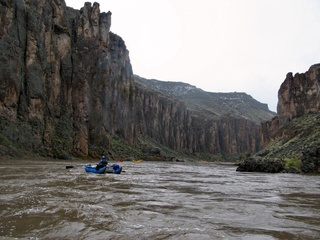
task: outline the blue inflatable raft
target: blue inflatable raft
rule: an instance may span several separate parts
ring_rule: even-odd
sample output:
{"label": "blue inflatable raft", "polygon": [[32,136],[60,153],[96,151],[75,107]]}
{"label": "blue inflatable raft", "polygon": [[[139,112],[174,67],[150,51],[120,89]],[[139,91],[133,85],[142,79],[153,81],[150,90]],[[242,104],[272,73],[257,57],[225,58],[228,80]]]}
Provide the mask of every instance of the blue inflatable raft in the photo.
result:
{"label": "blue inflatable raft", "polygon": [[91,173],[102,174],[106,172],[106,168],[107,168],[106,166],[98,169],[97,171],[96,166],[97,165],[91,165],[85,164],[85,171]]}
{"label": "blue inflatable raft", "polygon": [[122,171],[122,166],[121,168],[118,164],[114,164],[110,166],[106,166],[98,169],[97,171],[96,166],[98,165],[91,165],[85,164],[85,171],[91,173],[102,174],[107,173],[120,174]]}

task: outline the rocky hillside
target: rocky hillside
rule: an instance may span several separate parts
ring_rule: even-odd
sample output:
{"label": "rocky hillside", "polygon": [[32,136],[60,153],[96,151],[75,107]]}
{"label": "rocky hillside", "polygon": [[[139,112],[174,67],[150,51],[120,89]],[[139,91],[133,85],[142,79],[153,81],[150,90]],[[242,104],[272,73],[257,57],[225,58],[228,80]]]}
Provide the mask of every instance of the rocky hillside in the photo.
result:
{"label": "rocky hillside", "polygon": [[320,63],[315,65],[311,66],[309,70],[305,73],[296,73],[294,77],[292,73],[288,73],[278,92],[278,97],[277,116],[272,119],[272,121],[267,121],[262,124],[262,132],[264,141],[268,143],[277,139],[283,136],[282,129],[289,123],[294,119],[307,115],[311,113],[315,113],[319,112],[320,108]]}
{"label": "rocky hillside", "polygon": [[[270,121],[264,122],[262,125],[263,142],[265,142],[265,147],[256,156],[265,159],[273,159],[284,160],[283,165],[286,161],[295,160],[299,163],[296,170],[306,172],[318,172],[320,168],[320,105],[320,64],[312,65],[306,73],[298,73],[293,76],[293,73],[288,73],[278,92],[278,105],[277,109],[278,115]],[[256,168],[261,168],[257,164]],[[250,167],[251,170],[256,169]]]}
{"label": "rocky hillside", "polygon": [[160,93],[165,95],[169,98],[176,99],[184,102],[189,110],[200,112],[213,119],[219,119],[225,116],[230,116],[238,118],[244,118],[254,122],[259,125],[261,123],[272,119],[275,115],[275,113],[270,111],[267,105],[259,102],[246,93],[237,92],[229,93],[221,93],[207,92],[192,85],[180,82],[168,82],[151,79],[146,79],[139,76],[135,75],[135,81],[146,88],[152,89]]}
{"label": "rocky hillside", "polygon": [[[71,155],[84,156],[98,156],[104,151],[112,149],[117,156],[140,156],[149,146],[170,149],[175,153],[182,152],[196,156],[200,153],[220,155],[224,154],[253,153],[260,149],[261,141],[261,128],[258,122],[273,116],[266,106],[257,102],[244,93],[226,94],[207,93],[194,87],[185,94],[171,94],[168,87],[156,92],[156,85],[149,85],[142,81],[135,81],[128,52],[124,41],[117,35],[110,32],[111,12],[101,14],[98,2],[93,4],[87,2],[81,10],[75,10],[66,6],[63,0],[24,1],[20,0],[2,0],[0,4],[0,117],[0,155],[8,154],[15,155],[21,150],[31,151],[47,156],[66,158]],[[184,85],[181,90],[189,88]]]}

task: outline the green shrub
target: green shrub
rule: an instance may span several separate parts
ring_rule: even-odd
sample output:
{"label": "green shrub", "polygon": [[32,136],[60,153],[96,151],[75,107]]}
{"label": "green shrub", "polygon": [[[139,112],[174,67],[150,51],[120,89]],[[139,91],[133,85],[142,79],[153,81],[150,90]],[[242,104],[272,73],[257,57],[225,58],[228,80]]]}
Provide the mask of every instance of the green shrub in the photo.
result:
{"label": "green shrub", "polygon": [[284,159],[285,161],[285,167],[288,168],[292,168],[297,170],[301,170],[301,159],[293,158],[286,158]]}

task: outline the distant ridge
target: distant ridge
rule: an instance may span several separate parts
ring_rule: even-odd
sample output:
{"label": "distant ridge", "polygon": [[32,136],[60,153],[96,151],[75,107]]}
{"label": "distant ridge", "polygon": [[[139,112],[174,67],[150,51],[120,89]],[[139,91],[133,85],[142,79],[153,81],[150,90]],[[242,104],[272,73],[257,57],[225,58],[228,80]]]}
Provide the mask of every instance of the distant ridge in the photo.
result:
{"label": "distant ridge", "polygon": [[209,116],[212,118],[217,119],[227,115],[249,119],[259,125],[262,122],[270,120],[277,114],[269,110],[267,104],[260,103],[249,95],[243,92],[218,93],[212,92],[208,92],[189,84],[181,82],[162,81],[154,79],[146,79],[137,75],[134,75],[135,81],[142,86],[158,92],[168,97],[174,98],[184,102],[188,108],[201,114]]}

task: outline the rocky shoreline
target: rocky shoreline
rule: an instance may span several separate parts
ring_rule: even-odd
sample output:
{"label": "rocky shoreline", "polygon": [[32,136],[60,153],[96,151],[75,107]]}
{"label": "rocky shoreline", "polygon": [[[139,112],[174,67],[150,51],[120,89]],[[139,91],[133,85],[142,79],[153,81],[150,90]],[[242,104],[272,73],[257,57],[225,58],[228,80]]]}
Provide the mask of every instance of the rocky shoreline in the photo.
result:
{"label": "rocky shoreline", "polygon": [[307,147],[306,147],[301,156],[301,165],[297,168],[289,166],[286,166],[286,161],[282,158],[265,158],[257,155],[246,159],[240,163],[236,170],[240,172],[254,172],[277,173],[320,173],[320,145],[312,145]]}
{"label": "rocky shoreline", "polygon": [[256,156],[258,157],[251,157],[241,162],[236,170],[236,171],[243,172],[256,172],[275,173],[279,173],[285,170],[285,164],[284,160],[280,159],[264,159],[261,157]]}

